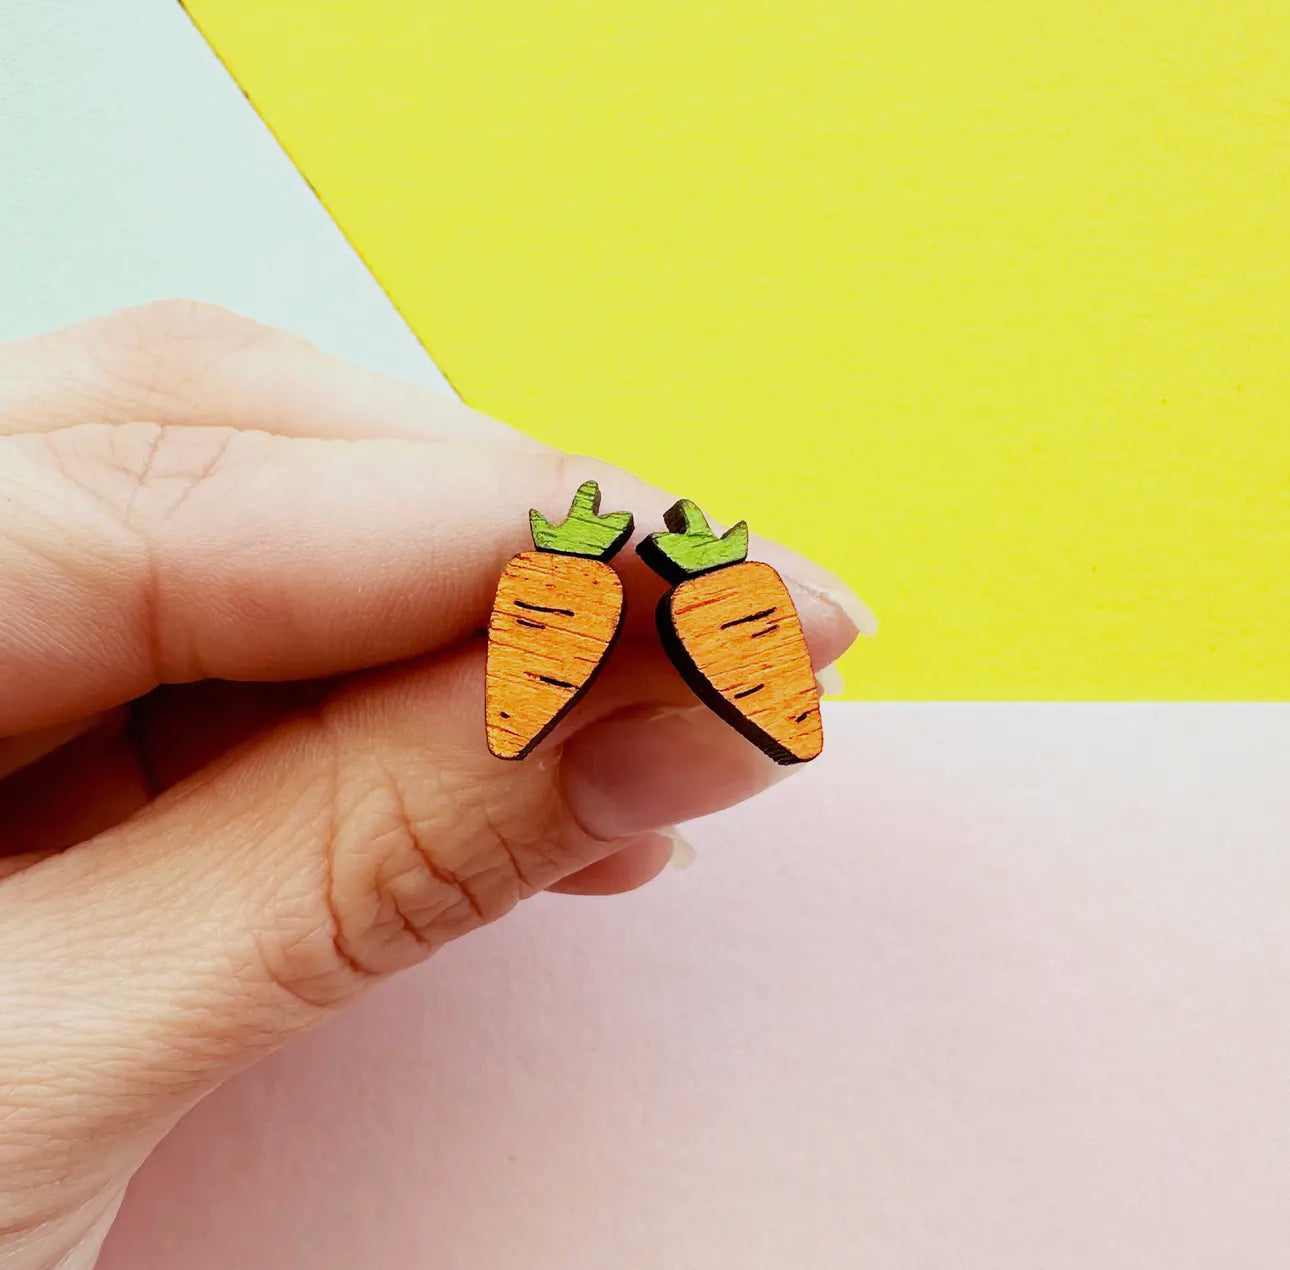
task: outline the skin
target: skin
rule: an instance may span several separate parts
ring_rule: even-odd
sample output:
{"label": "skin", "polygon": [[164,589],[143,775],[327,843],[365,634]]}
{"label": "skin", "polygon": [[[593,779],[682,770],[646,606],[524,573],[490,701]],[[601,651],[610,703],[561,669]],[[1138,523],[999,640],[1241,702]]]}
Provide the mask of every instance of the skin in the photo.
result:
{"label": "skin", "polygon": [[[603,464],[553,452],[458,404],[329,359],[297,339],[204,307],[171,301],[0,348],[0,1013],[0,1264],[13,1270],[92,1266],[129,1178],[178,1116],[219,1083],[334,1014],[364,989],[544,890],[606,895],[645,883],[665,864],[670,845],[658,830],[752,796],[772,780],[775,767],[694,700],[659,650],[650,617],[662,587],[634,557],[619,563],[630,615],[621,643],[591,693],[527,762],[500,763],[483,740],[484,626],[501,568],[528,544],[528,508],[559,516],[581,480],[598,479],[609,507],[634,509],[640,524],[656,524],[673,498]],[[792,553],[757,545],[791,583],[816,666],[835,660],[856,634],[846,616],[816,593],[837,583]]]}

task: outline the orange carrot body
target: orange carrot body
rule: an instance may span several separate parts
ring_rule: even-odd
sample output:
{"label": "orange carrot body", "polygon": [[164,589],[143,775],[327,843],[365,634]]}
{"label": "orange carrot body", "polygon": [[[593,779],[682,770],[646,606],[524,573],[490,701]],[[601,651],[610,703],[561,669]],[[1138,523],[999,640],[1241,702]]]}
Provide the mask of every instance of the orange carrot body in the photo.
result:
{"label": "orange carrot body", "polygon": [[614,644],[622,624],[624,603],[622,583],[614,569],[597,559],[535,550],[513,556],[501,576],[489,626],[486,686],[486,728],[489,750],[500,759],[520,759],[532,750],[582,696]]}
{"label": "orange carrot body", "polygon": [[823,736],[818,689],[801,625],[790,595],[776,571],[765,563],[745,561],[704,573],[681,582],[661,600],[658,613],[660,634],[692,687],[719,714],[781,763],[807,762],[822,752]]}

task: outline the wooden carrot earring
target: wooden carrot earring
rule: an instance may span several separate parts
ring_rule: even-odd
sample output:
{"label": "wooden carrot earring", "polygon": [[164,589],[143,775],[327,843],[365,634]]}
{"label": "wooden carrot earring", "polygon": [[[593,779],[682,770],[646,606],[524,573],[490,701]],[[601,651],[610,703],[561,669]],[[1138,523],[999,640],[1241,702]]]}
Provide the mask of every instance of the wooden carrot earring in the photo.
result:
{"label": "wooden carrot earring", "polygon": [[554,526],[536,509],[529,513],[535,550],[514,555],[501,575],[489,624],[486,681],[486,731],[489,750],[501,759],[523,759],[556,725],[588,689],[620,633],[624,612],[623,586],[616,572],[607,564],[633,533],[633,517],[630,511],[599,515],[601,493],[595,480],[580,485],[564,523]]}
{"label": "wooden carrot earring", "polygon": [[668,532],[653,533],[636,548],[642,559],[674,587],[661,598],[656,615],[659,633],[667,652],[694,692],[716,713],[775,761],[784,765],[812,760],[822,751],[823,735],[818,689],[797,611],[781,578],[769,564],[747,561],[748,527],[743,521],[718,538],[697,505],[681,499],[664,514]]}

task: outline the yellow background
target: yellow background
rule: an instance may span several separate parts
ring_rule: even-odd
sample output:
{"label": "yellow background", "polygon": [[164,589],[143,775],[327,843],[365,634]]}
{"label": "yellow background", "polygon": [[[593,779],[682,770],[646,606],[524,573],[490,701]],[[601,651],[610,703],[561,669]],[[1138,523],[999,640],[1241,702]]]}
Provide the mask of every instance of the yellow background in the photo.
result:
{"label": "yellow background", "polygon": [[850,696],[889,698],[1283,698],[1290,695],[1290,239],[1290,0],[560,0],[188,0],[194,17],[464,398],[559,445],[600,454],[818,556],[844,574],[877,611],[884,629],[847,659]]}

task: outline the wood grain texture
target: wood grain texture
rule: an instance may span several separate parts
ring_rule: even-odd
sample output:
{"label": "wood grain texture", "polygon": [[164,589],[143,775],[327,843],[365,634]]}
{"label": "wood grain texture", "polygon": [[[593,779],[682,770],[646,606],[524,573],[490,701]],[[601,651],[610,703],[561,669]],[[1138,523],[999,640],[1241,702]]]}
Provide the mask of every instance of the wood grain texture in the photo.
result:
{"label": "wood grain texture", "polygon": [[486,685],[486,728],[489,750],[500,759],[522,759],[545,737],[585,693],[618,637],[624,614],[623,587],[615,570],[594,559],[534,550],[513,557],[501,576],[489,624]]}
{"label": "wood grain texture", "polygon": [[634,528],[633,513],[626,511],[600,514],[601,494],[597,481],[589,480],[582,483],[576,492],[565,520],[556,526],[537,509],[530,510],[530,524],[535,547],[542,550],[586,557],[607,561],[617,553],[630,537]]}
{"label": "wood grain texture", "polygon": [[745,561],[748,552],[749,533],[746,521],[741,521],[719,536],[714,533],[701,509],[690,499],[680,499],[663,514],[668,532],[651,533],[637,548],[637,553],[652,569],[675,586],[689,577]]}
{"label": "wood grain texture", "polygon": [[783,766],[817,758],[824,744],[819,694],[802,628],[793,601],[775,569],[761,562],[745,562],[690,578],[662,597],[657,612],[658,629],[667,651],[695,693],[728,723]]}

